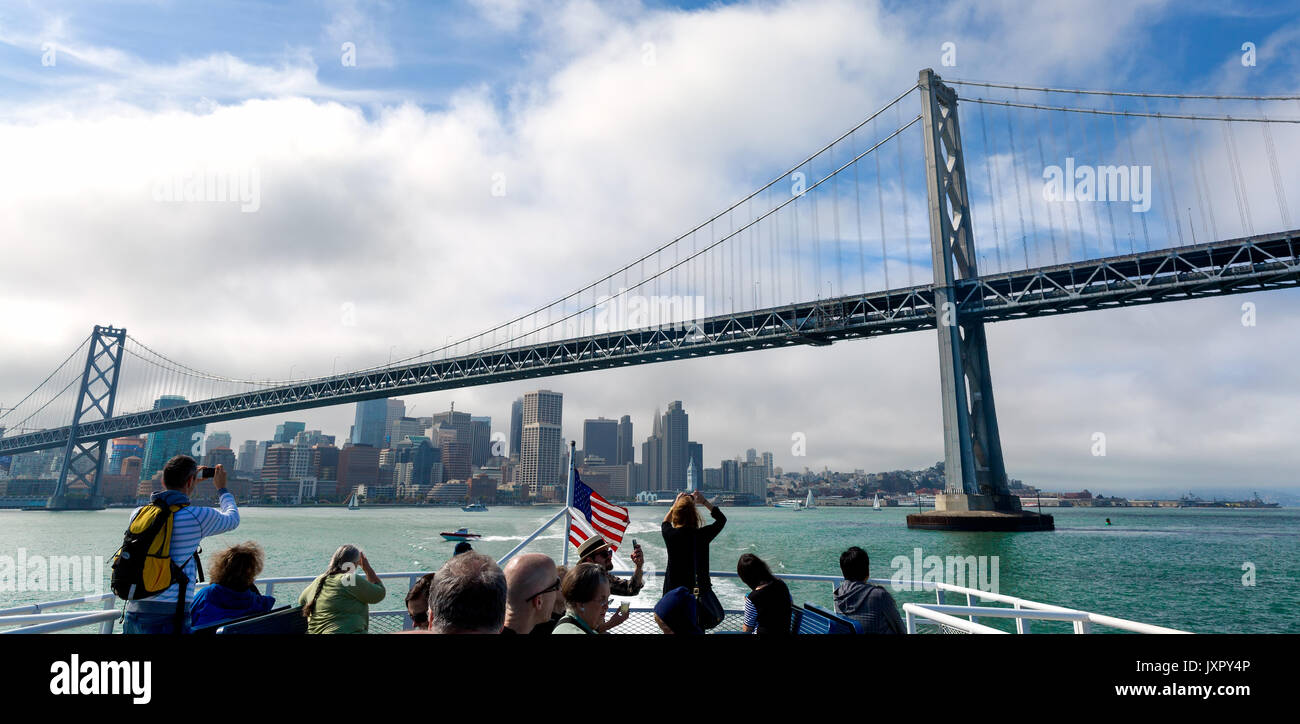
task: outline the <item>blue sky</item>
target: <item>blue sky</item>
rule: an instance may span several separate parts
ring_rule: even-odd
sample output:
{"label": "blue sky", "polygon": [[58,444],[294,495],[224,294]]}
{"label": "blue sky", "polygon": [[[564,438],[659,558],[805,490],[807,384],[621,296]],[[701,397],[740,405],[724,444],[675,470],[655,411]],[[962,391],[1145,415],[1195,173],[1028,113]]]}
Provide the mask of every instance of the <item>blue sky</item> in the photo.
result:
{"label": "blue sky", "polygon": [[[572,290],[690,229],[836,137],[934,67],[944,77],[1088,88],[1283,94],[1300,90],[1300,16],[1285,3],[1045,2],[870,3],[847,0],[742,3],[534,2],[530,0],[465,0],[439,3],[30,3],[0,7],[0,148],[9,172],[0,179],[0,237],[7,240],[1,303],[15,310],[8,333],[23,345],[0,350],[0,402],[18,399],[98,323],[116,323],[169,356],[223,375],[260,378],[324,374],[417,353],[490,326]],[[998,325],[988,332],[1010,474],[1043,485],[1120,492],[1141,487],[1294,487],[1293,430],[1300,398],[1284,386],[1300,309],[1296,293],[1257,294],[1261,325],[1242,331],[1238,297]],[[566,433],[575,438],[584,417],[632,415],[643,439],[655,408],[682,399],[710,466],[750,447],[773,450],[780,466],[874,470],[929,466],[941,456],[934,335],[921,333],[833,347],[735,356],[720,364],[678,363],[549,380],[544,385],[566,393]],[[167,204],[150,197],[160,180],[197,169],[259,171],[262,194],[256,214],[214,204]],[[455,405],[506,423],[511,400],[534,385],[503,385],[414,398],[420,415]],[[344,438],[353,412],[349,406],[300,414],[308,423]],[[239,440],[267,437],[279,418],[223,424]],[[73,285],[62,272],[69,259],[94,258],[96,276]],[[908,194],[911,237],[925,242],[923,198]],[[1102,462],[1087,453],[1094,431],[1108,431],[1112,453]],[[1295,218],[1300,216],[1300,163],[1285,165]],[[993,209],[978,199],[974,217],[986,251]],[[808,435],[807,459],[789,454],[792,432]],[[905,278],[897,246],[889,248],[891,281]],[[956,67],[941,66],[945,42],[956,43]],[[1258,46],[1255,66],[1240,63],[1245,42]],[[342,64],[343,42],[356,45],[356,67]],[[971,163],[973,188],[985,188],[984,167]],[[923,280],[928,250],[921,246],[913,273]],[[507,195],[490,193],[496,174],[509,179]],[[1268,183],[1256,185],[1261,210],[1272,202]],[[339,323],[342,305],[356,309],[357,325]],[[902,227],[890,196],[890,233]],[[202,275],[211,286],[195,295],[192,280]],[[916,127],[899,141],[914,153]],[[1215,390],[1212,406],[1190,391]],[[41,65],[47,43],[56,63]],[[966,114],[965,133],[980,131]]]}

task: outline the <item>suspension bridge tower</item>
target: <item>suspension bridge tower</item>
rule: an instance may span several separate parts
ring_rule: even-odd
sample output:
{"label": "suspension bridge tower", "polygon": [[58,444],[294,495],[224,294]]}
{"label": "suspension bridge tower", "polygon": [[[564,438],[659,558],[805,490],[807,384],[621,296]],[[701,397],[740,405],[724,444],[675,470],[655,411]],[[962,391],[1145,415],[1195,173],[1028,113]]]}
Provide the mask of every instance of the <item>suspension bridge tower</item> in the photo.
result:
{"label": "suspension bridge tower", "polygon": [[79,437],[79,425],[112,417],[126,336],[126,329],[96,325],[91,335],[88,352],[66,445],[62,470],[53,494],[46,503],[46,510],[70,510],[101,509],[106,506],[99,485],[102,477],[107,439],[83,439]]}
{"label": "suspension bridge tower", "polygon": [[907,516],[909,528],[945,530],[994,531],[1053,530],[1053,516],[1022,511],[1018,498],[1010,493],[1000,444],[983,322],[979,317],[962,318],[958,312],[960,290],[976,282],[978,275],[955,91],[929,69],[921,70],[918,83],[921,94],[928,204],[934,276],[934,304],[939,345],[946,479],[944,493],[937,495],[935,511]]}

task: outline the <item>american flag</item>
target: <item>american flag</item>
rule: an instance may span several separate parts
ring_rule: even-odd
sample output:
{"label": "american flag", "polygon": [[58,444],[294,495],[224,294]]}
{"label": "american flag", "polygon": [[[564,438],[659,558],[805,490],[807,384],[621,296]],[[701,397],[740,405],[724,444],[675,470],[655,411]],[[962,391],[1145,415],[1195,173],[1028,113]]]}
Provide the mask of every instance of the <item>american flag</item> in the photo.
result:
{"label": "american flag", "polygon": [[610,503],[588,486],[583,483],[575,469],[574,474],[574,499],[570,502],[574,512],[568,540],[578,547],[593,534],[602,536],[613,550],[617,550],[629,523],[628,509]]}

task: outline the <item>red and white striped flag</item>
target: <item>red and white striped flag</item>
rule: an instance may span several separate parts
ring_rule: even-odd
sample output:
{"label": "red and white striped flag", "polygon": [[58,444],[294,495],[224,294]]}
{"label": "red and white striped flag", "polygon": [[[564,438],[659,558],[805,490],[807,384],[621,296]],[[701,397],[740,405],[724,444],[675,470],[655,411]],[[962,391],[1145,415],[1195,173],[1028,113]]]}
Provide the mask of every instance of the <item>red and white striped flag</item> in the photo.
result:
{"label": "red and white striped flag", "polygon": [[607,542],[612,550],[617,550],[622,541],[630,520],[627,508],[610,503],[581,481],[577,471],[574,470],[574,498],[570,503],[573,512],[569,535],[569,539],[575,546],[579,546],[592,535],[599,535]]}

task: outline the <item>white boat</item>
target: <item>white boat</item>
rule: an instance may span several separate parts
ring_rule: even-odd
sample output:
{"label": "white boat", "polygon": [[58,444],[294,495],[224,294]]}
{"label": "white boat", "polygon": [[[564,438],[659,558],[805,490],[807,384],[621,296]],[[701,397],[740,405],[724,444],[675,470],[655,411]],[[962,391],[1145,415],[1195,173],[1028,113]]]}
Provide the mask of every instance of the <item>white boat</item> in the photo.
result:
{"label": "white boat", "polygon": [[773,503],[773,507],[782,508],[794,509],[796,510],[801,509],[802,505],[801,501],[789,499],[778,501]]}
{"label": "white boat", "polygon": [[348,510],[358,510],[360,506],[359,507],[359,502],[358,497],[354,492],[349,499],[347,506]]}
{"label": "white boat", "polygon": [[810,489],[807,496],[806,500],[803,505],[804,509],[815,509],[814,497],[811,489]]}
{"label": "white boat", "polygon": [[878,511],[882,510],[878,493],[874,495],[873,510]]}

